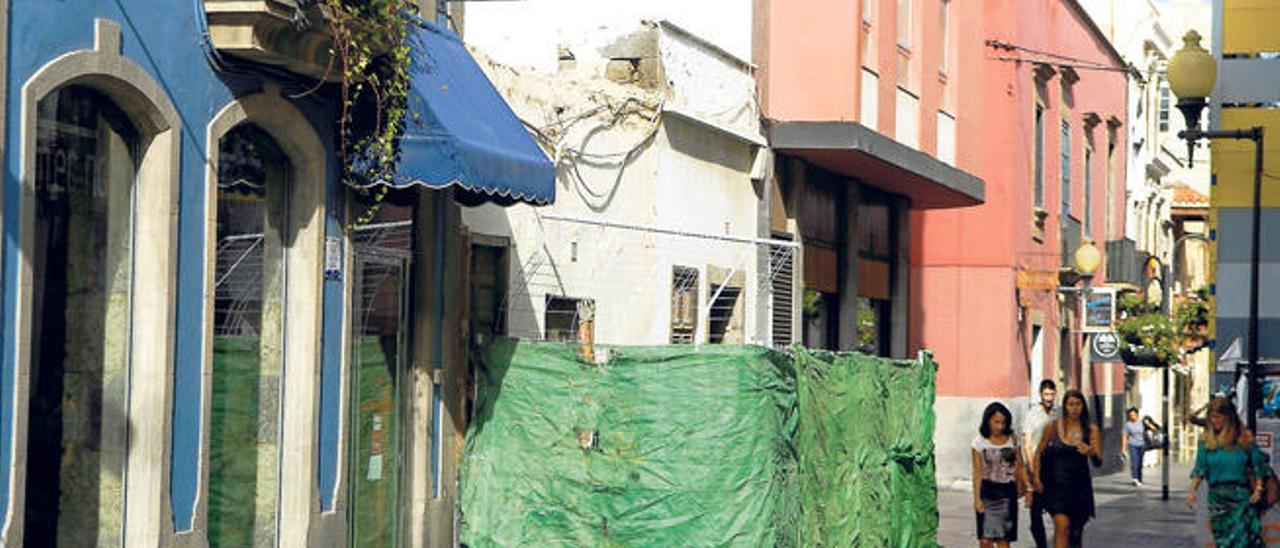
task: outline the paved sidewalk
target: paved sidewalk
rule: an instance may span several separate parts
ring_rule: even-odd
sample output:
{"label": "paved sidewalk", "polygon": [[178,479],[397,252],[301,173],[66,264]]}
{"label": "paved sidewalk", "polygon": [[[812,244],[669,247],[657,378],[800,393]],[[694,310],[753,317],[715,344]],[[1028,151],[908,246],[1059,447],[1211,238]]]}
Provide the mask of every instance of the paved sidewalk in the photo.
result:
{"label": "paved sidewalk", "polygon": [[[1095,502],[1098,516],[1086,525],[1084,545],[1091,548],[1157,546],[1161,548],[1195,547],[1195,515],[1185,504],[1189,480],[1190,463],[1173,463],[1170,470],[1170,501],[1161,501],[1160,470],[1159,466],[1144,468],[1145,485],[1141,488],[1130,485],[1127,471],[1094,478]],[[938,497],[940,520],[938,543],[946,548],[977,546],[971,492],[940,489]],[[1020,504],[1018,540],[1014,546],[1035,546],[1028,528],[1028,514],[1024,504]],[[1052,520],[1046,515],[1045,520],[1048,542],[1052,543]]]}

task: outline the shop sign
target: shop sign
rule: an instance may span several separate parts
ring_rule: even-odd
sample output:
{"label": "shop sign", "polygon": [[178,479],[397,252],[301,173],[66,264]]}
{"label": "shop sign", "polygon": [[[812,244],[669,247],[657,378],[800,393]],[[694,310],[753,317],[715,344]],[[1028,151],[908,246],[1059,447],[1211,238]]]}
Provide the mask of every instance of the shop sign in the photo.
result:
{"label": "shop sign", "polygon": [[1057,271],[1049,271],[1018,269],[1016,272],[1016,288],[1024,290],[1056,290],[1060,284]]}
{"label": "shop sign", "polygon": [[1083,333],[1106,333],[1112,331],[1115,321],[1115,311],[1116,293],[1114,288],[1097,288],[1089,291],[1085,304],[1084,324]]}
{"label": "shop sign", "polygon": [[1097,333],[1090,337],[1091,362],[1117,362],[1121,361],[1120,352],[1120,339],[1112,332],[1107,332]]}

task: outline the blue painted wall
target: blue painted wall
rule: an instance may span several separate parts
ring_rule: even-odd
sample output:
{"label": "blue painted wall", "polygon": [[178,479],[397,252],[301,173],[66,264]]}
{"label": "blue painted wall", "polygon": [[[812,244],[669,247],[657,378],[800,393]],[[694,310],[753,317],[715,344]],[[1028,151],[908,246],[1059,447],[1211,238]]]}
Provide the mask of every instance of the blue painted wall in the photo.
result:
{"label": "blue painted wall", "polygon": [[[2,325],[13,326],[19,312],[15,309],[19,232],[21,88],[34,72],[65,52],[93,48],[94,18],[108,18],[121,26],[123,54],[147,71],[165,90],[182,118],[180,203],[173,424],[171,502],[177,531],[191,528],[197,493],[201,419],[203,316],[205,140],[208,121],[235,96],[258,90],[260,83],[256,76],[232,77],[213,71],[202,52],[197,0],[11,0],[8,64],[8,96],[5,101],[9,123],[5,129],[3,249]],[[342,315],[342,281],[328,281],[324,288],[322,414],[319,483],[325,508],[332,508],[332,493],[337,477]],[[15,368],[15,331],[4,328],[0,352],[0,482],[0,516],[9,511],[10,466],[19,447],[13,447]],[[314,95],[295,103],[319,131],[323,143],[333,143],[332,121],[335,117],[330,98]],[[336,160],[329,151],[329,234],[340,235],[341,194],[335,176]],[[283,94],[300,92],[304,86],[283,84]]]}

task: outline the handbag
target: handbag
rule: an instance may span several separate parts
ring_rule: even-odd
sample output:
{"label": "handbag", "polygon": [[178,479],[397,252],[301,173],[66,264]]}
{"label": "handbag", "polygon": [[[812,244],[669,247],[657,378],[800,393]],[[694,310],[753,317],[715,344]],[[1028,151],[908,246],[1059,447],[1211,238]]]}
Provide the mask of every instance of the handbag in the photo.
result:
{"label": "handbag", "polygon": [[1167,443],[1166,435],[1162,432],[1145,429],[1143,434],[1144,440],[1144,446],[1145,450],[1162,449]]}

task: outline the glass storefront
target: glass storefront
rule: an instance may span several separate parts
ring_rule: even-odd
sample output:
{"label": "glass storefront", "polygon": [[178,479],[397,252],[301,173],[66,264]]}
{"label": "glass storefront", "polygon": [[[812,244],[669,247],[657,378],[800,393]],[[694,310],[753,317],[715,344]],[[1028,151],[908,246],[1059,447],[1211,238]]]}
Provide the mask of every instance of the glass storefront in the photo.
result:
{"label": "glass storefront", "polygon": [[92,89],[71,85],[49,95],[38,104],[34,223],[28,229],[33,230],[30,387],[24,537],[28,546],[85,546],[120,543],[127,424],[126,409],[132,269],[133,186],[138,163],[139,134],[112,101]]}

